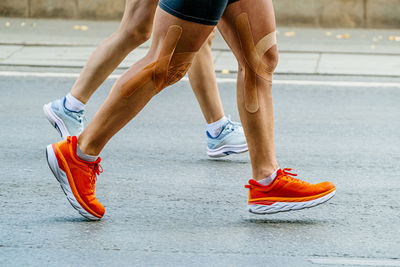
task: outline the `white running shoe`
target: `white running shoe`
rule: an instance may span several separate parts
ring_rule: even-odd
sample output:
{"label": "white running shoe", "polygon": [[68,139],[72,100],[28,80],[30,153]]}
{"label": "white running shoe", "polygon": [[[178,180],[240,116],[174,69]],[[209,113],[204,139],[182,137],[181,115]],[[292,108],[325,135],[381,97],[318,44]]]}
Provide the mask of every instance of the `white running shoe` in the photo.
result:
{"label": "white running shoe", "polygon": [[69,136],[78,136],[83,130],[86,125],[86,119],[84,110],[77,112],[69,110],[65,107],[65,102],[66,98],[64,97],[63,99],[59,99],[44,105],[43,108],[44,113],[49,122],[57,129],[63,139],[65,139]]}
{"label": "white running shoe", "polygon": [[208,131],[206,132],[208,139],[208,143],[207,152],[208,156],[213,158],[224,157],[228,155],[233,154],[243,153],[249,150],[248,148],[246,140],[243,129],[240,123],[234,122],[228,120],[224,126],[221,132],[218,136],[214,138],[210,135]]}

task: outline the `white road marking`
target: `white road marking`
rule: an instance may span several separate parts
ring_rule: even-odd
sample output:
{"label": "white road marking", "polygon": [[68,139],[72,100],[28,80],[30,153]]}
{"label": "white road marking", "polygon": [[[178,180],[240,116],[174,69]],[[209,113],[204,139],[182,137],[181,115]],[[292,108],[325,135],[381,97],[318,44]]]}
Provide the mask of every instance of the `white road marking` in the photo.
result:
{"label": "white road marking", "polygon": [[312,263],[316,264],[329,265],[343,265],[374,266],[400,266],[400,260],[398,259],[383,259],[361,258],[350,258],[332,257],[326,258],[313,258],[309,259]]}
{"label": "white road marking", "polygon": [[[80,73],[68,73],[48,72],[30,72],[10,71],[0,71],[0,76],[7,77],[29,77],[50,78],[75,78],[79,77]],[[108,77],[110,79],[117,79],[121,76],[113,74]]]}
{"label": "white road marking", "polygon": [[[369,82],[347,81],[329,81],[307,80],[274,80],[273,82],[274,84],[285,85],[310,86],[321,86],[344,87],[365,87],[372,88],[370,87],[379,88],[400,88],[400,83],[384,82]],[[75,78],[79,77],[79,73],[68,73],[46,72],[33,72],[11,71],[0,71],[0,76],[5,77],[29,77],[52,78]],[[236,83],[236,78],[227,78],[217,77],[217,83]],[[108,77],[108,79],[117,79],[122,75],[113,74]],[[188,81],[188,77],[184,77],[181,81]]]}

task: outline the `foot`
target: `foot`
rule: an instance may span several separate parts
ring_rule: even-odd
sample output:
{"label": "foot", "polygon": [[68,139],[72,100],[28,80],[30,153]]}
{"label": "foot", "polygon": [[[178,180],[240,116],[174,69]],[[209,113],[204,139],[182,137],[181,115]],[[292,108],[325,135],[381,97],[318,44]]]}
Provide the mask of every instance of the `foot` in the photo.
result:
{"label": "foot", "polygon": [[94,162],[86,162],[77,157],[76,152],[77,142],[77,138],[73,136],[52,145],[47,145],[46,155],[49,166],[71,204],[81,215],[90,220],[99,220],[104,214],[105,210],[102,204],[99,203],[95,195],[95,184],[97,177],[102,171],[100,164],[100,157]]}
{"label": "foot", "polygon": [[266,186],[263,186],[253,179],[249,180],[249,185],[244,186],[249,189],[248,209],[251,213],[260,214],[270,214],[285,211],[296,210],[313,207],[327,201],[335,195],[335,186],[330,182],[326,182],[315,184],[311,184],[293,177],[298,175],[290,173],[291,169],[279,169],[276,177],[272,183]]}
{"label": "foot", "polygon": [[207,155],[214,158],[223,157],[232,154],[242,153],[248,151],[248,148],[246,140],[243,129],[240,123],[234,122],[228,120],[223,127],[221,132],[218,136],[214,138],[207,132],[208,142]]}
{"label": "foot", "polygon": [[44,113],[49,122],[57,129],[63,139],[65,139],[69,136],[78,136],[83,130],[85,126],[86,122],[85,113],[84,115],[84,110],[77,112],[69,110],[65,107],[65,98],[59,99],[44,105],[43,108]]}

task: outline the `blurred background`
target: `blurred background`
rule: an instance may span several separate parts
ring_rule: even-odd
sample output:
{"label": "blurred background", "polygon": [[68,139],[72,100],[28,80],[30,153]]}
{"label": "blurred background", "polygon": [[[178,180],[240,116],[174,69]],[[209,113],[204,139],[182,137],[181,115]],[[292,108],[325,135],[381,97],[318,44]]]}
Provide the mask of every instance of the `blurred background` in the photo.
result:
{"label": "blurred background", "polygon": [[[400,0],[274,0],[277,21],[279,26],[294,26],[327,27],[396,28],[400,28]],[[125,0],[93,0],[89,1],[85,0],[0,0],[0,16],[13,17],[38,18],[56,18],[106,20],[117,20],[123,15]]]}

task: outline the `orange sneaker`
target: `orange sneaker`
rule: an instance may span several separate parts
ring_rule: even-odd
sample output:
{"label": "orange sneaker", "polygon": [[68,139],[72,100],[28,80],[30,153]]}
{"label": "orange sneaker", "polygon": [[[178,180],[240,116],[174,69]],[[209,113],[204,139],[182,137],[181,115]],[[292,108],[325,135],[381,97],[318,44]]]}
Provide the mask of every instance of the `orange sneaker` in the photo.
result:
{"label": "orange sneaker", "polygon": [[100,157],[94,162],[89,162],[79,159],[76,154],[77,138],[74,136],[52,145],[47,145],[46,155],[49,166],[71,204],[81,215],[90,220],[99,220],[104,215],[105,211],[103,205],[99,203],[95,195],[95,184],[97,177],[102,171],[100,164]]}
{"label": "orange sneaker", "polygon": [[276,177],[272,183],[265,186],[260,184],[253,179],[249,180],[249,185],[245,185],[245,188],[249,188],[248,210],[252,213],[259,214],[270,214],[285,211],[296,210],[313,207],[327,201],[335,195],[335,186],[330,182],[326,182],[315,184],[311,184],[307,182],[294,178],[297,174],[290,173],[291,169],[287,168],[283,170],[279,169]]}

